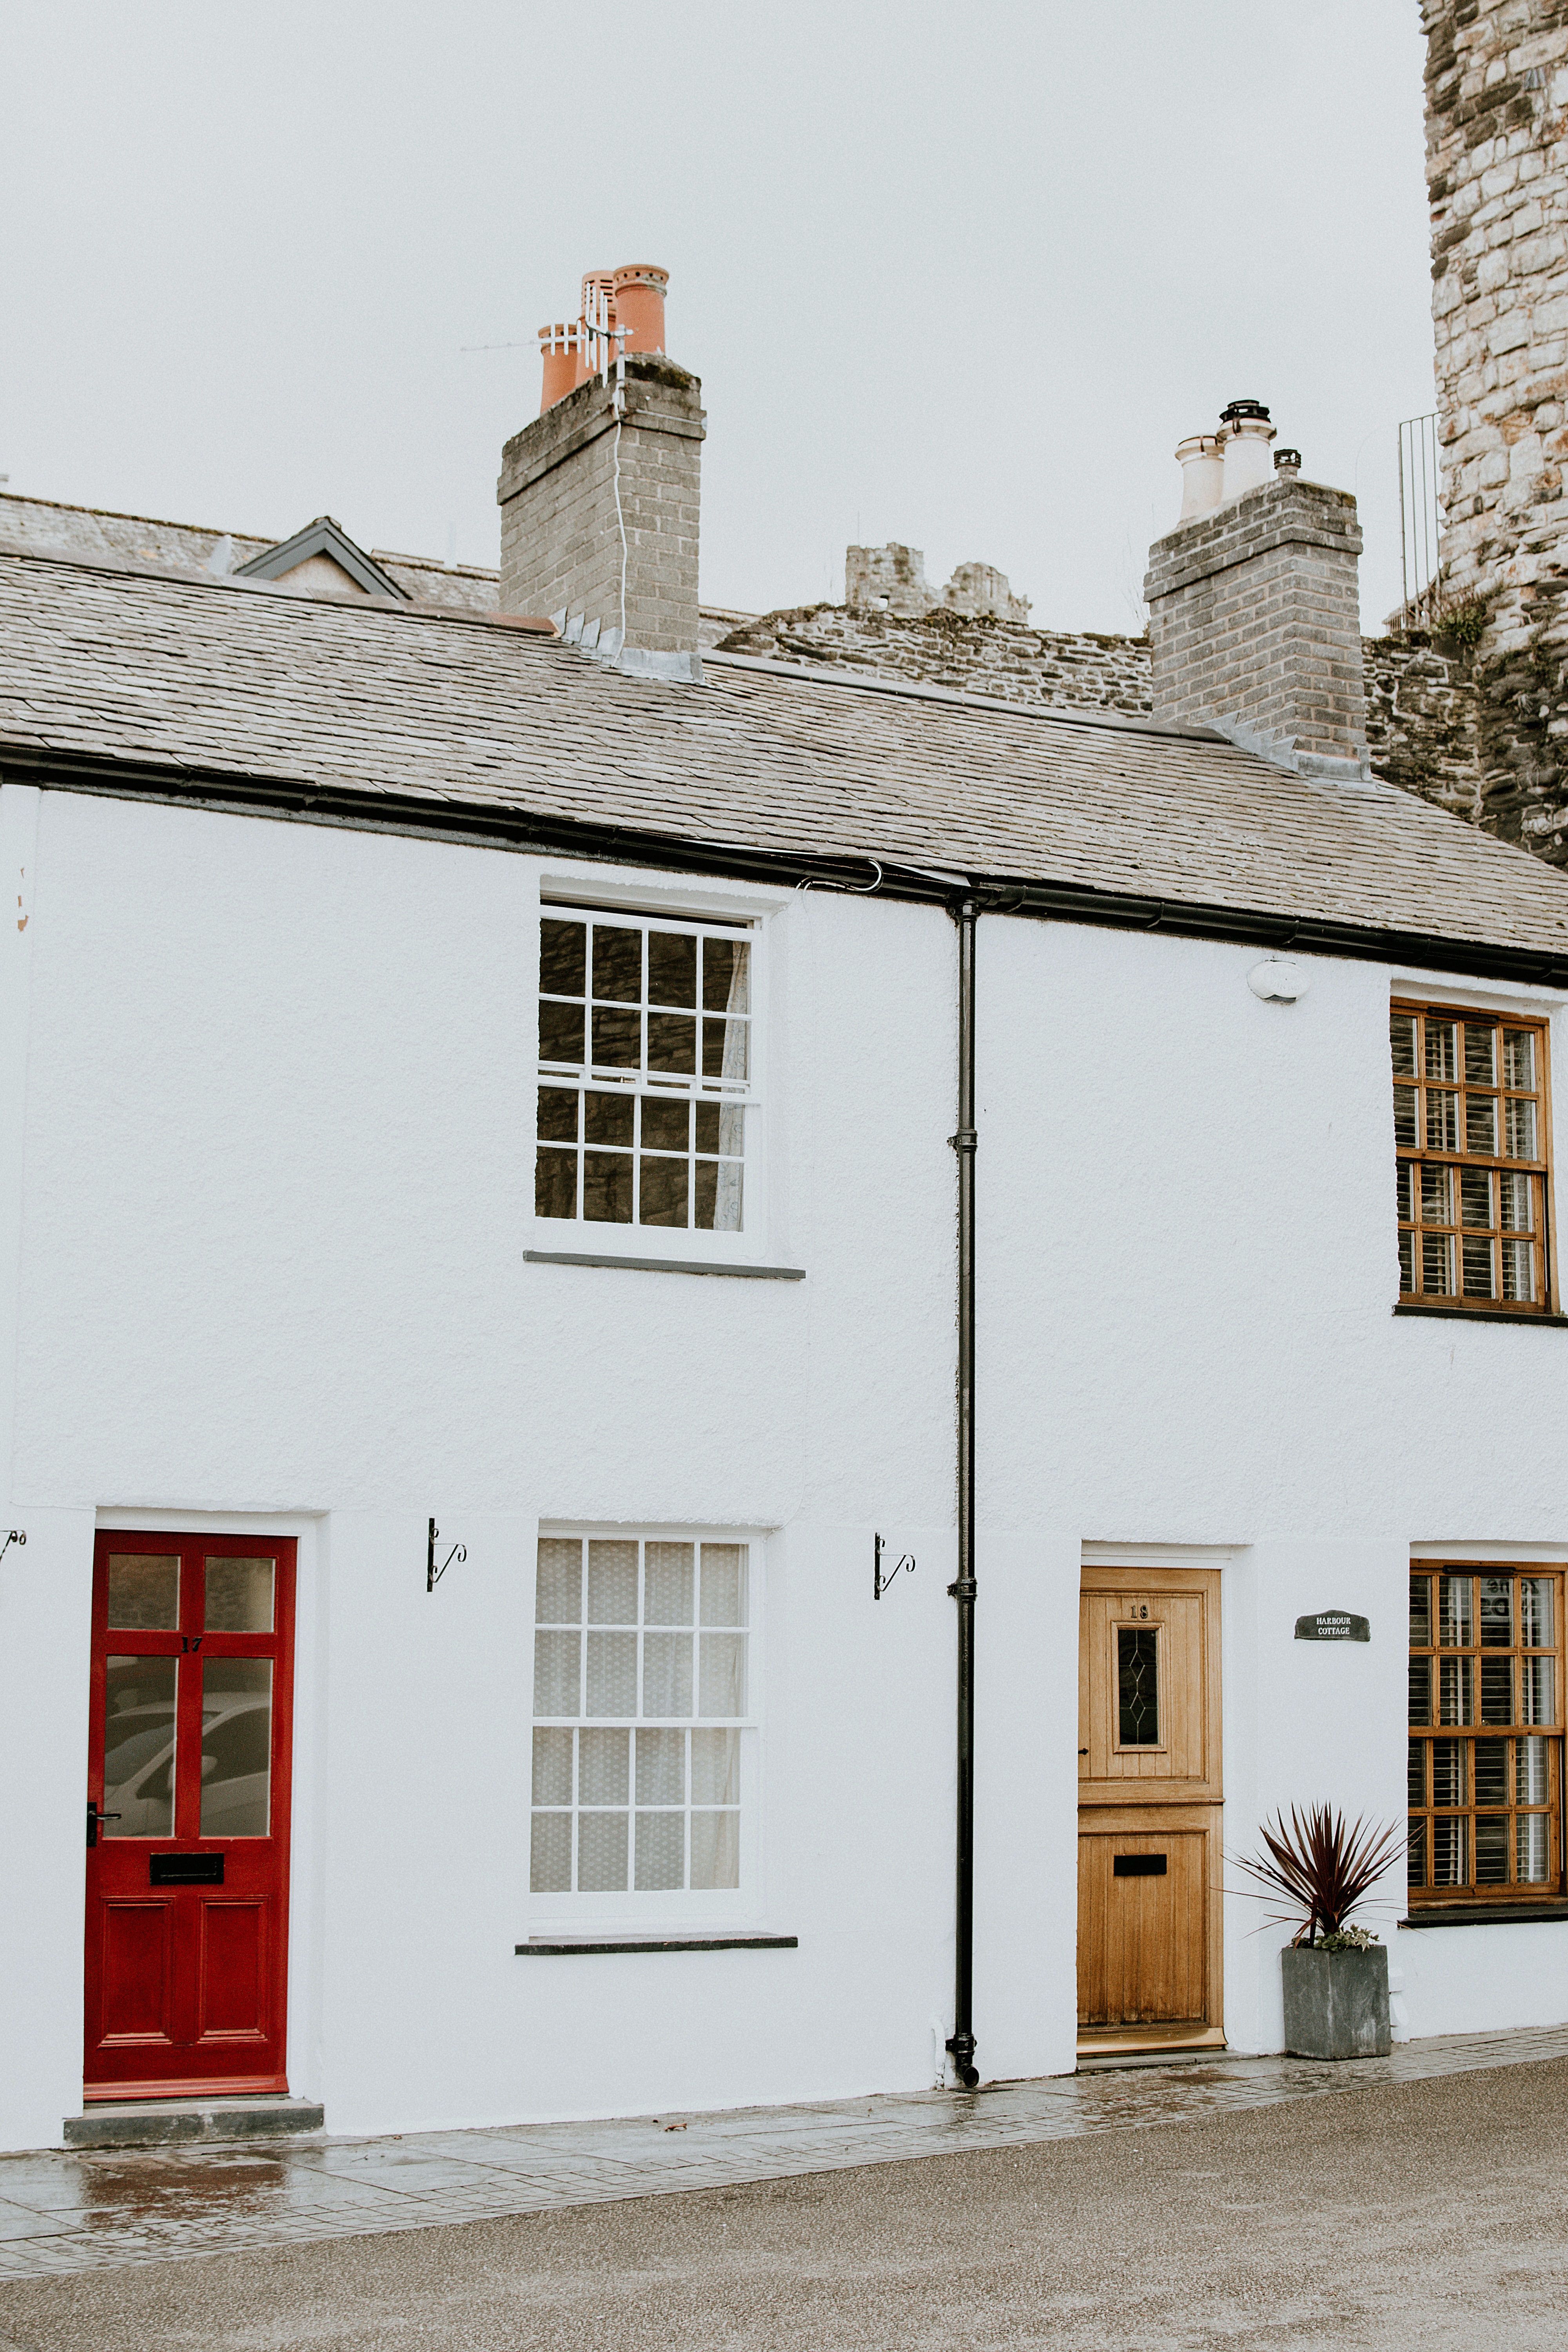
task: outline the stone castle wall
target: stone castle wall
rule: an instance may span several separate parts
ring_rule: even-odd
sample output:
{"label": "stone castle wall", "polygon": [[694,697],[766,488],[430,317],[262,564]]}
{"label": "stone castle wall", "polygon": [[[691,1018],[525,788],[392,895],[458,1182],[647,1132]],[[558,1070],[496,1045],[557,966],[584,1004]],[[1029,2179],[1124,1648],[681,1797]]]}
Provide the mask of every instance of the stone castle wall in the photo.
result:
{"label": "stone castle wall", "polygon": [[1443,460],[1441,548],[1445,602],[1479,632],[1473,663],[1481,779],[1479,822],[1555,862],[1568,863],[1568,0],[1424,0],[1436,366]]}

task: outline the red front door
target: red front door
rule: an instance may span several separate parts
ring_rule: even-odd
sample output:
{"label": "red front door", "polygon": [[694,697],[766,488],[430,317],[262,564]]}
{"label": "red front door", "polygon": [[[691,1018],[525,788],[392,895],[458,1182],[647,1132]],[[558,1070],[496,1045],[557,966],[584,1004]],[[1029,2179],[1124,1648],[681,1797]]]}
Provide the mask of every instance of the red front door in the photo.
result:
{"label": "red front door", "polygon": [[85,2098],[91,2099],[286,2090],[285,2046],[294,1540],[100,1532],[95,1556],[88,1803]]}

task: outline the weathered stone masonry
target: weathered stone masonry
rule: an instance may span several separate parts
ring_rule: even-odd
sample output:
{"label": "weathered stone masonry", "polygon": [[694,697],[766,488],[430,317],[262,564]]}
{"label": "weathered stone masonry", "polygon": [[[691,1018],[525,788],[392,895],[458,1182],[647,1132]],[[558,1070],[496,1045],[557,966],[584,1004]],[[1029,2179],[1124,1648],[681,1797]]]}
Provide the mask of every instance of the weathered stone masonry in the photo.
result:
{"label": "weathered stone masonry", "polygon": [[1480,632],[1473,668],[1479,703],[1479,822],[1557,863],[1568,863],[1568,504],[1563,478],[1568,428],[1568,6],[1563,0],[1424,0],[1436,364],[1444,461],[1442,550],[1446,604]]}

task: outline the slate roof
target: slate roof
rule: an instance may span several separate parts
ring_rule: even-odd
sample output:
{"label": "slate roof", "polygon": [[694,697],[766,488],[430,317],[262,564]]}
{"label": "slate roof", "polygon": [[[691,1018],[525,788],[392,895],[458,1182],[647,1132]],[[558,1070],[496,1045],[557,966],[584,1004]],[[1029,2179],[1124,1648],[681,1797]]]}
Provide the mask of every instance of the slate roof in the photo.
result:
{"label": "slate roof", "polygon": [[1487,947],[1568,971],[1568,877],[1392,786],[1357,793],[1277,769],[1213,736],[707,656],[705,687],[629,678],[506,621],[306,595],[279,585],[154,573],[120,562],[0,552],[0,761],[125,762],[182,796],[195,777],[244,777],[440,822],[463,811],[542,824],[558,843],[574,829],[690,845],[710,866],[756,856],[856,860],[869,881],[872,865],[1000,878],[1171,910],[1210,908],[1276,922]]}

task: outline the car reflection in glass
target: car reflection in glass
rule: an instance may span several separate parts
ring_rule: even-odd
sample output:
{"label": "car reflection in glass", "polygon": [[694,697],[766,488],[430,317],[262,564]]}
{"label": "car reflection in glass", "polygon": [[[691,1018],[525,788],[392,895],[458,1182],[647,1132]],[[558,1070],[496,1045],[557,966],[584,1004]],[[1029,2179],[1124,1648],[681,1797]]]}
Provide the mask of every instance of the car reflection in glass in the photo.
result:
{"label": "car reflection in glass", "polygon": [[[266,1836],[268,1829],[270,1706],[254,1702],[209,1710],[203,1726],[201,1837]],[[175,1748],[165,1707],[130,1709],[110,1720],[102,1811],[121,1818],[105,1823],[106,1836],[168,1838],[173,1834],[173,1781]]]}

